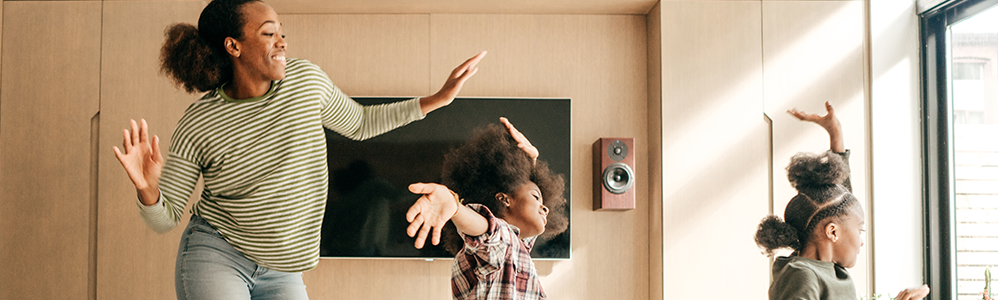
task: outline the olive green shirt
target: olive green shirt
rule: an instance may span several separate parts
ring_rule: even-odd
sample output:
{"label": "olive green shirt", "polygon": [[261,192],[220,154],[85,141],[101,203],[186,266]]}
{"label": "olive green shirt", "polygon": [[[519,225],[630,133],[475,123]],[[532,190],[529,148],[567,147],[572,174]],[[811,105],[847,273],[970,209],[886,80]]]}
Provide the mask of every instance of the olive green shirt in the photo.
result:
{"label": "olive green shirt", "polygon": [[778,257],[774,262],[772,271],[773,281],[769,290],[769,300],[803,299],[814,300],[834,300],[843,299],[856,300],[858,295],[851,277],[845,268],[831,262],[827,262],[796,256]]}
{"label": "olive green shirt", "polygon": [[[769,296],[770,300],[803,299],[815,300],[820,299],[847,299],[854,300],[858,298],[853,281],[845,268],[831,262],[827,262],[796,256],[779,257],[774,261],[772,270],[773,280],[769,290]],[[841,156],[848,166],[850,150],[842,153],[832,152]],[[852,191],[850,178],[847,177],[843,184],[848,190]]]}

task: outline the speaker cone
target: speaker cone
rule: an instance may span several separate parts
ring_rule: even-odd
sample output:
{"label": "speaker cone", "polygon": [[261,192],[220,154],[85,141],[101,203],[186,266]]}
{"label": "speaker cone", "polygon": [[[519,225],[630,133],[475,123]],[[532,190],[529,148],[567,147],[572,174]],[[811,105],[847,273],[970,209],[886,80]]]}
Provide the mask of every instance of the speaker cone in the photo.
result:
{"label": "speaker cone", "polygon": [[623,163],[612,163],[603,170],[603,186],[610,192],[616,194],[621,194],[627,192],[634,184],[634,172],[631,167]]}

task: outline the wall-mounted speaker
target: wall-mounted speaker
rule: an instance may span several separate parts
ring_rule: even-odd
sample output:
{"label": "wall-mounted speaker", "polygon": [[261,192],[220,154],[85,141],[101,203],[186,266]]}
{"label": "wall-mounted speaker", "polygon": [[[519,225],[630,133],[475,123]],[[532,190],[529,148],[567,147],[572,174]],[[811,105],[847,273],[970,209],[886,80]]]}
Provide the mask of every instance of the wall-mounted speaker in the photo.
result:
{"label": "wall-mounted speaker", "polygon": [[635,209],[635,198],[634,143],[633,138],[600,138],[593,145],[593,164],[594,176],[593,181],[594,191],[593,196],[594,210],[606,209],[611,210]]}

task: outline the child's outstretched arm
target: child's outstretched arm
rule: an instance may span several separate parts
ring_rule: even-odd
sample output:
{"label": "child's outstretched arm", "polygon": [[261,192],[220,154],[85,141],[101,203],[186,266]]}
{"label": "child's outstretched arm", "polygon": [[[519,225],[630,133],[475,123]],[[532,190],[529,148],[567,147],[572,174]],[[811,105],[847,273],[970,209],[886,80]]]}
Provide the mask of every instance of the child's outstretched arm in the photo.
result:
{"label": "child's outstretched arm", "polygon": [[442,228],[448,220],[453,222],[458,231],[470,236],[478,236],[484,234],[488,229],[488,222],[484,217],[468,207],[460,205],[458,196],[443,185],[432,183],[415,183],[408,186],[411,192],[423,195],[409,209],[406,216],[410,224],[407,229],[407,234],[411,237],[416,237],[415,248],[422,248],[428,235],[432,231],[431,243],[435,246],[439,244]]}
{"label": "child's outstretched arm", "polygon": [[825,106],[827,113],[826,115],[822,116],[815,114],[808,114],[794,108],[787,111],[790,114],[802,121],[806,121],[815,123],[825,129],[829,136],[830,142],[830,148],[833,152],[842,153],[846,151],[842,134],[841,125],[834,112],[832,105],[826,101]]}

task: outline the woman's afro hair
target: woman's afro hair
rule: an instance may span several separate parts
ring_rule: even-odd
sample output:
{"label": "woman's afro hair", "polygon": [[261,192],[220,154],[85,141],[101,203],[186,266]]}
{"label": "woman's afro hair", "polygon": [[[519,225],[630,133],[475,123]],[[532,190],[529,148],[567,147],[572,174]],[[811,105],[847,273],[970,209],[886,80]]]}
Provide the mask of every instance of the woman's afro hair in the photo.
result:
{"label": "woman's afro hair", "polygon": [[253,2],[263,2],[259,0],[213,0],[202,10],[197,26],[186,23],[178,23],[168,26],[165,32],[165,40],[160,52],[160,71],[189,93],[212,91],[233,78],[232,59],[225,49],[224,42],[227,37],[241,39],[246,20],[242,9],[243,5]]}

